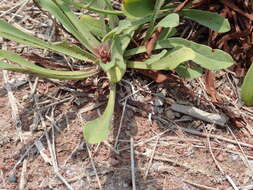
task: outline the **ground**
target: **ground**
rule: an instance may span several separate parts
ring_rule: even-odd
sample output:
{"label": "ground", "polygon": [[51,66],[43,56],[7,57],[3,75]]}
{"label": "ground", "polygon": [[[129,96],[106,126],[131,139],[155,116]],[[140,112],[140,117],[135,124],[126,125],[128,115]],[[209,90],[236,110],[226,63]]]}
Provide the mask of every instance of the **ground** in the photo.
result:
{"label": "ground", "polygon": [[[82,125],[98,116],[104,109],[108,92],[108,84],[106,79],[91,78],[77,83],[65,81],[38,79],[26,75],[0,71],[0,189],[37,189],[59,189],[91,190],[98,189],[115,190],[120,189],[124,190],[133,189],[167,190],[217,189],[222,190],[237,189],[252,189],[253,161],[253,150],[252,129],[253,109],[243,106],[238,96],[240,81],[230,72],[221,71],[215,73],[215,81],[217,93],[224,102],[223,106],[214,104],[206,92],[203,78],[191,80],[180,79],[172,74],[171,80],[158,84],[134,71],[128,71],[124,79],[117,86],[117,101],[112,131],[108,140],[98,145],[89,145],[83,140]],[[11,0],[7,3],[3,0],[0,4],[0,13],[1,19],[10,20],[17,25],[42,38],[58,39],[61,34],[65,39],[68,34],[55,30],[55,24],[37,9],[32,2]],[[193,106],[210,113],[216,113],[229,116],[230,120],[235,119],[225,126],[217,126],[171,110],[171,104],[176,104]],[[65,60],[58,55],[22,46],[6,40],[1,40],[2,47],[21,53],[35,53],[60,61]]]}

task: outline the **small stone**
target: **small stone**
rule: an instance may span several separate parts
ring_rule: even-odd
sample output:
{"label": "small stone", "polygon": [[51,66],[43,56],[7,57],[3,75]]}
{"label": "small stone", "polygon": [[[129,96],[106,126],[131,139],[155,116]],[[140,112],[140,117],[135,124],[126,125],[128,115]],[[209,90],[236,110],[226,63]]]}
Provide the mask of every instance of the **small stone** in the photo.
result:
{"label": "small stone", "polygon": [[173,111],[169,108],[165,110],[165,114],[167,118],[167,119],[171,120],[175,118],[175,115]]}
{"label": "small stone", "polygon": [[161,93],[165,98],[167,95],[167,89],[162,89],[161,92]]}
{"label": "small stone", "polygon": [[157,106],[163,106],[164,104],[161,98],[157,97],[156,97],[154,101],[154,105]]}
{"label": "small stone", "polygon": [[234,161],[236,161],[240,159],[240,156],[236,154],[231,154],[231,159]]}
{"label": "small stone", "polygon": [[9,176],[8,179],[8,181],[12,183],[16,183],[17,181],[17,177],[13,175],[14,176]]}

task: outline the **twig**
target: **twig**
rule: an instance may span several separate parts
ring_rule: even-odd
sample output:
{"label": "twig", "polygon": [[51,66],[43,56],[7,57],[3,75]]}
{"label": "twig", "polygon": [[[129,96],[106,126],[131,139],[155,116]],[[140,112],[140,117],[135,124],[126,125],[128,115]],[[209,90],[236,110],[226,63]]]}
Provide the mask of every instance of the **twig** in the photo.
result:
{"label": "twig", "polygon": [[[171,130],[172,129],[168,129],[150,138],[143,141],[138,142],[134,144],[134,147],[143,145],[144,144],[154,140],[154,139],[158,139],[157,138]],[[117,151],[119,151],[120,152],[126,150],[127,150],[131,147],[127,147],[123,148]]]}
{"label": "twig", "polygon": [[173,12],[174,13],[176,13],[180,11],[189,3],[190,3],[191,0],[185,0],[185,1],[181,3],[177,6]]}
{"label": "twig", "polygon": [[9,24],[16,16],[16,14],[17,16],[19,12],[22,11],[22,10],[25,6],[30,0],[25,0],[27,1],[24,1],[22,5],[20,7],[12,16],[8,21]]}
{"label": "twig", "polygon": [[5,87],[7,91],[9,102],[11,106],[12,114],[12,118],[15,122],[15,126],[16,126],[17,133],[22,143],[23,141],[22,135],[21,122],[18,111],[17,101],[8,82],[8,72],[4,70],[1,72],[3,72],[3,76],[5,84]]}
{"label": "twig", "polygon": [[76,153],[79,148],[80,147],[84,145],[84,144],[83,140],[80,144],[80,141],[78,144],[74,149],[63,163],[63,166],[65,166],[72,156]]}
{"label": "twig", "polygon": [[67,188],[67,189],[72,190],[73,190],[73,189],[66,179],[60,174],[59,169],[57,165],[57,160],[55,158],[55,153],[53,153],[53,148],[51,143],[47,132],[45,132],[45,135],[47,140],[48,146],[50,153],[51,157],[51,161],[53,165],[53,168],[54,172],[59,179],[64,183]]}
{"label": "twig", "polygon": [[233,132],[230,128],[231,127],[227,126],[228,130],[229,130],[233,137],[236,141],[238,145],[238,146],[240,149],[242,153],[244,160],[243,160],[245,164],[250,170],[252,175],[253,175],[253,170],[252,166],[249,161],[245,153],[245,152],[242,147],[239,143],[238,140]]}
{"label": "twig", "polygon": [[[185,132],[195,135],[203,137],[207,137],[207,134],[203,133],[193,129],[187,128],[182,127],[178,126],[176,122],[167,120],[168,119],[160,118],[162,117],[152,116],[156,119],[160,121],[168,124],[173,123],[174,125],[174,126],[172,125],[166,126],[169,127],[172,129],[179,129]],[[216,139],[233,144],[237,145],[240,144],[242,146],[250,148],[253,148],[253,145],[246,143],[241,142],[237,142],[237,141],[226,138],[222,136],[209,134],[209,137],[212,139]]]}
{"label": "twig", "polygon": [[224,170],[222,168],[219,163],[216,159],[213,153],[211,146],[209,135],[207,135],[207,138],[209,149],[210,152],[215,164],[219,170],[222,174],[222,175],[226,177],[227,180],[233,188],[235,190],[239,190],[235,183],[233,181],[231,177],[225,174]]}
{"label": "twig", "polygon": [[95,175],[97,180],[98,186],[99,184],[99,189],[102,190],[102,186],[97,172],[97,169],[96,169],[94,161],[89,147],[87,143],[86,142],[86,147],[88,151],[89,159],[90,157],[91,164],[95,173]]}
{"label": "twig", "polygon": [[227,118],[219,114],[211,113],[206,112],[197,108],[192,106],[188,106],[177,104],[172,104],[171,107],[172,110],[174,111],[188,115],[190,115],[190,116],[207,122],[216,124],[221,126],[225,126],[226,122],[227,122]]}
{"label": "twig", "polygon": [[253,184],[251,185],[240,187],[240,190],[252,190],[253,188]]}
{"label": "twig", "polygon": [[[192,172],[196,173],[197,172],[207,176],[211,176],[209,172],[203,171],[197,168],[193,167],[191,167],[188,163],[184,163],[176,160],[171,159],[168,154],[164,154],[161,156],[155,155],[153,158],[153,160],[163,161],[164,162],[168,162],[174,165],[175,166],[183,167],[183,168],[187,169]],[[135,150],[135,154],[146,156],[146,157],[151,158],[151,157],[150,153],[143,153],[136,151]]]}
{"label": "twig", "polygon": [[126,109],[126,106],[128,98],[126,98],[124,102],[123,110],[122,113],[119,127],[116,138],[115,137],[115,141],[114,148],[116,148],[117,147],[118,141],[122,126],[123,122]]}
{"label": "twig", "polygon": [[41,156],[45,162],[50,164],[51,166],[52,164],[51,160],[44,152],[45,148],[41,142],[40,140],[36,140],[35,143],[34,143]]}
{"label": "twig", "polygon": [[22,1],[18,4],[17,4],[9,9],[3,12],[0,16],[1,17],[2,17],[16,8],[22,5],[25,1],[26,0]]}
{"label": "twig", "polygon": [[148,175],[149,170],[152,164],[153,158],[154,157],[156,148],[159,141],[160,136],[158,136],[153,149],[149,162],[146,170],[144,176],[144,180],[146,180]]}
{"label": "twig", "polygon": [[23,162],[23,165],[20,178],[19,190],[24,190],[25,188],[26,182],[27,178],[26,180],[27,176],[26,177],[27,173],[26,175],[27,169],[27,160],[26,158]]}
{"label": "twig", "polygon": [[187,180],[183,180],[184,182],[199,188],[205,190],[218,190],[215,188],[209,187],[204,185],[198,184]]}
{"label": "twig", "polygon": [[132,135],[130,137],[130,145],[131,161],[131,169],[132,185],[132,190],[136,190],[136,185],[135,172],[135,168],[134,153],[134,141]]}

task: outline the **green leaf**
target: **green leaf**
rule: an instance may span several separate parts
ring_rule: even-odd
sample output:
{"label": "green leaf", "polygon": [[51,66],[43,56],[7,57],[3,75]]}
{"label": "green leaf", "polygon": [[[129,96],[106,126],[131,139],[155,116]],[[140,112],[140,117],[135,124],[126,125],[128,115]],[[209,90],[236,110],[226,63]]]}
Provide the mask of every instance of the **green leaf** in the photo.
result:
{"label": "green leaf", "polygon": [[175,47],[179,46],[186,47],[190,48],[195,52],[196,56],[192,61],[193,61],[198,64],[204,68],[211,70],[218,70],[223,69],[229,67],[234,64],[234,61],[232,57],[227,53],[223,51],[217,49],[213,49],[207,46],[190,41],[180,38],[170,38],[170,39],[162,41],[157,46],[161,45],[166,47],[171,46]]}
{"label": "green leaf", "polygon": [[104,42],[115,37],[115,36],[120,34],[134,26],[132,24],[129,20],[122,20],[118,23],[120,24],[112,30],[103,37],[102,42]]}
{"label": "green leaf", "polygon": [[176,69],[176,73],[177,72],[179,76],[181,76],[185,78],[190,78],[192,79],[200,77],[203,73],[203,69],[199,66],[195,65],[196,66],[189,66],[184,64],[180,64]]}
{"label": "green leaf", "polygon": [[156,1],[157,0],[124,0],[123,5],[123,12],[124,12],[126,16],[135,17],[143,17],[148,15],[152,13],[153,12]]}
{"label": "green leaf", "polygon": [[252,89],[253,85],[253,63],[252,63],[249,70],[248,71],[244,79],[241,91],[241,95],[242,99],[245,103],[245,104],[249,106],[253,105],[253,87]]}
{"label": "green leaf", "polygon": [[180,15],[184,16],[196,22],[213,30],[221,33],[227,32],[231,30],[231,28],[228,20],[221,16],[217,13],[206,11],[199,10],[193,9],[185,9],[180,12]]}
{"label": "green leaf", "polygon": [[103,20],[97,19],[88,15],[84,15],[80,17],[80,22],[82,26],[83,27],[87,29],[93,34],[96,36],[98,36],[102,38],[106,33],[105,27],[103,22],[101,21]]}
{"label": "green leaf", "polygon": [[173,27],[177,27],[179,24],[179,15],[175,13],[171,13],[173,14],[170,14],[163,18],[156,26],[157,27],[162,27],[166,28]]}
{"label": "green leaf", "polygon": [[84,137],[87,141],[88,143],[93,144],[99,143],[107,139],[109,134],[114,110],[116,93],[116,84],[112,83],[111,86],[109,97],[109,101],[108,102],[105,110],[101,117],[100,117],[95,120],[89,122],[83,127],[83,131]]}
{"label": "green leaf", "polygon": [[[195,58],[191,61],[193,61],[202,67],[211,70],[218,70],[223,69],[229,67],[234,64],[234,61],[232,57],[227,53],[223,51],[217,49],[213,49],[207,46],[190,41],[180,38],[168,38],[170,39],[158,41],[154,48],[155,49],[174,48],[180,46],[189,48],[194,51],[195,55]],[[143,47],[140,47],[128,50],[125,54],[125,58],[136,54],[142,53],[146,51],[145,47],[141,46]]]}
{"label": "green leaf", "polygon": [[149,59],[144,62],[148,65],[152,65],[151,64],[160,60],[162,59],[160,58],[162,58],[167,54],[167,50],[163,50],[158,54],[152,55]]}
{"label": "green leaf", "polygon": [[175,35],[177,32],[176,28],[172,27],[173,28],[165,28],[163,29],[161,34],[160,35],[158,39],[160,41],[161,40],[165,40],[169,38],[170,37],[175,36]]}
{"label": "green leaf", "polygon": [[155,23],[157,18],[159,14],[159,12],[161,8],[165,1],[166,0],[156,0],[152,16],[151,22],[149,23],[148,30],[147,29],[146,34],[144,38],[144,42],[145,42],[149,39],[150,39],[152,35],[155,30]]}
{"label": "green leaf", "polygon": [[63,1],[64,0],[36,0],[36,1],[41,7],[45,9],[57,19],[67,30],[79,40],[82,45],[92,52],[95,48],[99,47],[100,43],[98,41],[89,31],[89,30],[84,28],[77,17],[74,14],[68,6],[70,5],[68,3]]}
{"label": "green leaf", "polygon": [[62,0],[65,2],[71,5],[73,5],[78,8],[82,9],[86,9],[92,11],[93,11],[101,15],[103,14],[106,15],[113,15],[118,16],[116,15],[122,16],[124,15],[122,11],[107,10],[101,7],[104,7],[100,5],[104,5],[104,1],[99,0],[95,1],[97,2],[93,7],[93,2],[92,5],[87,4],[90,3],[91,0],[88,1],[82,0],[84,3],[74,2],[76,1],[70,0]]}
{"label": "green leaf", "polygon": [[111,47],[111,60],[109,63],[103,64],[105,63],[100,63],[101,66],[107,74],[111,82],[115,83],[121,80],[124,75],[126,71],[126,65],[125,61],[126,61],[123,56],[124,53],[131,40],[134,33],[133,27],[128,29],[122,32],[122,34],[113,36],[113,39]]}
{"label": "green leaf", "polygon": [[123,36],[121,36],[121,38],[118,36],[116,36],[113,41],[112,44],[111,51],[112,57],[111,55],[111,60],[110,62],[105,64],[103,63],[102,62],[101,67],[104,69],[108,76],[111,82],[115,83],[121,80],[124,75],[126,71],[126,66],[125,61],[123,57],[123,52],[125,47],[126,49],[126,43],[125,45],[121,42],[123,42]]}
{"label": "green leaf", "polygon": [[4,60],[5,59],[13,62],[17,64],[18,65],[10,65],[3,62],[0,62],[0,69],[10,70],[27,74],[30,74],[46,78],[51,78],[65,80],[80,80],[89,77],[98,73],[98,72],[94,67],[85,69],[86,70],[78,71],[58,71],[44,68],[29,62],[27,60],[20,56],[18,54],[3,50],[0,50],[0,60]]}
{"label": "green leaf", "polygon": [[152,62],[152,64],[148,64],[149,60],[147,60],[143,62],[134,61],[130,61],[126,64],[128,68],[143,69],[162,70],[171,70],[175,69],[178,65],[186,61],[193,60],[195,57],[195,53],[190,48],[182,47],[176,47],[165,55],[162,59]]}
{"label": "green leaf", "polygon": [[64,54],[68,55],[81,60],[90,61],[95,61],[97,58],[95,56],[88,52],[83,50],[77,46],[75,45],[70,45],[66,43],[68,42],[57,42],[53,43],[49,42],[45,42],[28,34],[25,33],[14,27],[8,23],[2,20],[0,20],[0,36],[10,40],[13,40],[19,43],[25,44],[26,45],[30,45],[34,47],[39,48],[55,51]]}

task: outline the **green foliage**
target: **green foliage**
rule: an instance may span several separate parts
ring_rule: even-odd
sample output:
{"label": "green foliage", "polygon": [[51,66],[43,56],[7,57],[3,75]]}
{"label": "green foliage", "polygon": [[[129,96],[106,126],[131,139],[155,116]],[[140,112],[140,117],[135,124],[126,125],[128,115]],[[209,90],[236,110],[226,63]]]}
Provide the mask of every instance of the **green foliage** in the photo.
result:
{"label": "green foliage", "polygon": [[116,92],[116,85],[114,82],[111,86],[108,103],[107,102],[107,106],[102,116],[101,116],[95,120],[88,122],[84,129],[84,136],[87,141],[92,144],[95,144],[105,140],[109,134],[110,130],[110,126],[112,121],[112,117],[113,115],[115,102]]}
{"label": "green foliage", "polygon": [[227,32],[231,30],[230,25],[227,19],[225,19],[222,17],[217,13],[210,12],[206,11],[191,9],[186,9],[182,11],[181,10],[180,15],[181,15],[194,21],[215,31],[221,33]]}
{"label": "green foliage", "polygon": [[[83,128],[84,137],[88,142],[93,144],[106,140],[109,133],[113,114],[116,94],[116,83],[121,80],[128,68],[139,69],[166,70],[175,70],[180,76],[192,78],[201,76],[203,69],[217,70],[229,67],[233,64],[233,60],[230,55],[220,50],[213,50],[207,46],[173,36],[178,35],[176,27],[180,25],[180,16],[190,19],[209,28],[218,32],[225,32],[230,30],[229,22],[218,14],[204,11],[185,9],[178,13],[173,13],[173,5],[167,6],[168,1],[162,0],[125,0],[122,5],[123,11],[114,10],[110,0],[41,0],[35,0],[42,9],[48,11],[74,38],[80,42],[81,46],[70,44],[66,41],[58,42],[47,42],[25,33],[21,31],[4,21],[0,20],[0,36],[13,41],[34,47],[52,51],[67,55],[82,61],[93,63],[94,65],[80,71],[67,71],[51,70],[47,68],[39,66],[15,53],[2,50],[0,52],[0,69],[4,69],[14,71],[31,74],[42,77],[71,80],[80,80],[95,75],[101,71],[105,72],[110,82],[110,92],[107,106],[101,117],[95,120],[88,122]],[[153,33],[160,27],[165,28],[154,46],[153,54],[147,59],[142,61],[135,61],[138,54],[146,52],[146,47],[141,45],[151,38]],[[98,19],[87,15],[77,16],[71,11],[73,6],[79,9],[85,9],[98,13]],[[138,43],[135,42],[134,36],[142,36]],[[10,61],[12,64],[5,62]]]}
{"label": "green foliage", "polygon": [[143,17],[152,14],[153,11],[155,6],[156,0],[124,0],[123,5],[124,14],[125,14],[131,17]]}
{"label": "green foliage", "polygon": [[246,105],[251,105],[252,107],[253,103],[253,88],[252,90],[253,82],[253,63],[252,63],[249,70],[248,71],[243,82],[242,88],[241,91],[242,100],[244,101]]}

